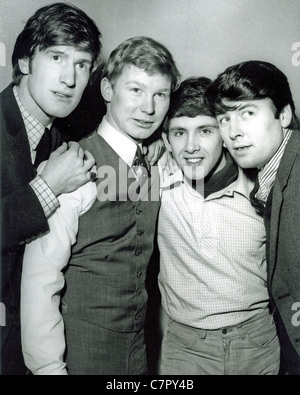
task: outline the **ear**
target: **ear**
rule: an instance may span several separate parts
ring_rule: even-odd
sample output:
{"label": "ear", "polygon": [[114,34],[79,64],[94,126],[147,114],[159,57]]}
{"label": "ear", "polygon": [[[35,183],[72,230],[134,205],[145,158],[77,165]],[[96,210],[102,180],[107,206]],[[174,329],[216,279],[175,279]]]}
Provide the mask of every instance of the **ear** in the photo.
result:
{"label": "ear", "polygon": [[168,135],[164,132],[162,132],[162,138],[166,148],[169,152],[172,152],[172,149],[168,139]]}
{"label": "ear", "polygon": [[29,74],[29,58],[25,58],[23,59],[19,59],[18,62],[19,68],[22,73],[22,74],[27,75]]}
{"label": "ear", "polygon": [[292,119],[292,112],[290,104],[287,104],[283,109],[280,114],[280,118],[281,124],[283,128],[288,128],[291,123]]}
{"label": "ear", "polygon": [[103,97],[106,102],[111,102],[111,101],[113,94],[113,89],[109,81],[106,77],[101,80],[101,93]]}

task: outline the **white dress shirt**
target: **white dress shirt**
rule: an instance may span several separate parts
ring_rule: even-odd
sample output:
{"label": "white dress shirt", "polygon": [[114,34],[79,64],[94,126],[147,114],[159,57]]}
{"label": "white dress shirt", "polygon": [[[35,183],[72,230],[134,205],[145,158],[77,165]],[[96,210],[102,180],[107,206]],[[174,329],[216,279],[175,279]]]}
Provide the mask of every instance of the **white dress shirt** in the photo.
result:
{"label": "white dress shirt", "polygon": [[[64,277],[62,271],[69,262],[72,245],[76,242],[79,216],[88,211],[97,198],[97,187],[95,183],[89,182],[73,193],[65,194],[59,197],[60,206],[49,219],[49,232],[26,246],[24,257],[21,287],[21,329],[23,353],[26,365],[34,375],[67,375],[66,365],[64,361],[65,343],[63,318],[60,312],[60,293],[64,286]],[[133,141],[110,126],[104,117],[97,131],[128,165],[132,164],[136,150],[136,145]]]}
{"label": "white dress shirt", "polygon": [[173,176],[161,175],[161,184],[162,198],[158,224],[158,241],[160,252],[160,264],[159,283],[162,299],[162,306],[169,317],[178,322],[197,328],[212,330],[241,323],[252,317],[261,309],[266,309],[269,299],[266,286],[265,231],[263,219],[257,215],[249,200],[249,195],[254,186],[240,168],[238,179],[228,187],[210,195],[205,199],[186,182],[180,169]]}

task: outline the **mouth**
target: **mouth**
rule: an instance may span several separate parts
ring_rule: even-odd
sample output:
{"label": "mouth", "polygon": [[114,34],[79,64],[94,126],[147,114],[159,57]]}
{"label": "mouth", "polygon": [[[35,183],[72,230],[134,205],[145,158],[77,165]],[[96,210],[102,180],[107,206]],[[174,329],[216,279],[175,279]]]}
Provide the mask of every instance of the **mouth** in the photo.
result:
{"label": "mouth", "polygon": [[149,129],[153,126],[154,122],[150,121],[146,121],[138,119],[133,119],[136,124],[140,127],[145,129]]}
{"label": "mouth", "polygon": [[236,147],[233,147],[234,152],[238,155],[242,155],[246,153],[249,150],[250,146],[240,146]]}
{"label": "mouth", "polygon": [[52,91],[55,96],[60,99],[66,100],[70,100],[72,97],[73,96],[62,92],[56,91]]}
{"label": "mouth", "polygon": [[188,165],[193,166],[198,166],[203,163],[204,157],[198,157],[196,158],[185,158],[185,162],[186,161]]}

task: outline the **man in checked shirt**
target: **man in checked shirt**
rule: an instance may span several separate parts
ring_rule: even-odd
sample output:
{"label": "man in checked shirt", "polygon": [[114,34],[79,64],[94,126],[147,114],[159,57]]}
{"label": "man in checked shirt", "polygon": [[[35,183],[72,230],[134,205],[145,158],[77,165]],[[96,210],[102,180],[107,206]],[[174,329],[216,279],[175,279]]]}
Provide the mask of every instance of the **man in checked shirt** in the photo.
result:
{"label": "man in checked shirt", "polygon": [[211,81],[205,77],[185,80],[171,98],[171,103],[163,134],[165,145],[179,167],[171,176],[166,170],[161,170],[161,193],[162,199],[158,225],[158,243],[161,256],[159,279],[163,310],[169,318],[164,333],[161,356],[161,375],[277,375],[279,370],[280,348],[273,318],[268,309],[269,299],[266,283],[267,279],[265,248],[265,230],[263,220],[252,206],[249,196],[254,184],[249,175],[237,167],[229,153],[224,148],[217,120],[204,100],[204,94]]}
{"label": "man in checked shirt", "polygon": [[[13,69],[13,83],[2,92],[0,97],[1,145],[1,306],[5,306],[5,326],[1,326],[1,353],[0,370],[3,375],[24,375],[26,371],[21,349],[19,308],[20,304],[20,281],[25,244],[49,230],[48,219],[56,210],[59,205],[57,197],[61,194],[73,191],[90,180],[90,171],[95,162],[93,157],[88,151],[84,152],[76,142],[62,144],[62,137],[53,124],[56,117],[66,117],[76,108],[88,83],[91,74],[100,54],[101,44],[99,40],[100,33],[94,22],[82,11],[74,6],[61,3],[56,3],[40,9],[31,17],[17,39],[12,57]],[[37,175],[38,162],[49,159],[41,174]],[[51,128],[51,134],[46,128]]]}

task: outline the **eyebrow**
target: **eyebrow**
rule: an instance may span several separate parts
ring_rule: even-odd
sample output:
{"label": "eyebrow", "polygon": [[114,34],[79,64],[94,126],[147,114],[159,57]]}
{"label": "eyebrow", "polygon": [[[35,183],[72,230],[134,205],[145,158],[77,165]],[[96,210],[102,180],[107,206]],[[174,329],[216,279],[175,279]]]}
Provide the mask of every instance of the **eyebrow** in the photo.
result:
{"label": "eyebrow", "polygon": [[[212,128],[219,129],[219,126],[216,124],[203,124],[205,125],[201,125],[196,128],[199,129]],[[172,131],[184,131],[189,129],[184,127],[180,127],[172,126],[174,127],[170,127],[169,129],[170,133]]]}
{"label": "eyebrow", "polygon": [[[45,53],[52,54],[66,56],[68,57],[69,55],[64,51],[48,48],[50,49],[46,49]],[[89,63],[87,64],[92,65],[93,61],[84,57],[77,59],[76,63]]]}
{"label": "eyebrow", "polygon": [[187,130],[187,128],[181,127],[170,127],[169,130],[169,132],[174,131],[183,131]]}
{"label": "eyebrow", "polygon": [[207,128],[217,128],[217,129],[219,128],[218,124],[206,124],[199,126],[200,129]]}
{"label": "eyebrow", "polygon": [[[126,85],[135,84],[141,87],[146,88],[147,86],[142,82],[135,80],[131,80],[126,82]],[[163,88],[161,89],[156,90],[159,92],[165,92],[169,93],[171,92],[171,88]]]}
{"label": "eyebrow", "polygon": [[253,107],[258,108],[258,106],[256,104],[252,103],[245,103],[245,104],[237,106],[237,109],[242,110],[249,107]]}
{"label": "eyebrow", "polygon": [[[227,104],[225,105],[224,103],[224,108],[225,112],[241,110],[251,107],[258,108],[258,106],[256,104],[247,102],[246,103],[234,105]],[[224,114],[223,112],[218,114],[216,115],[219,116],[220,116]]]}

